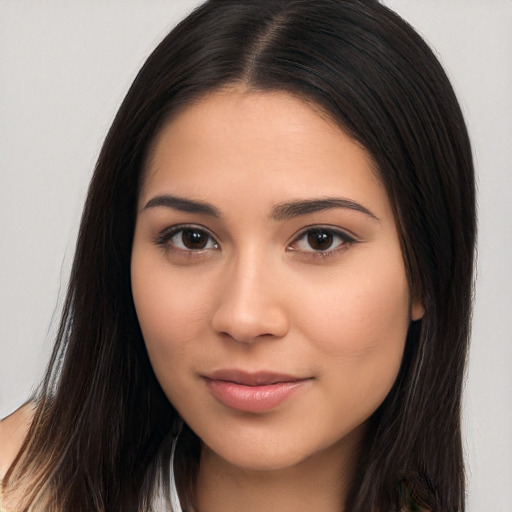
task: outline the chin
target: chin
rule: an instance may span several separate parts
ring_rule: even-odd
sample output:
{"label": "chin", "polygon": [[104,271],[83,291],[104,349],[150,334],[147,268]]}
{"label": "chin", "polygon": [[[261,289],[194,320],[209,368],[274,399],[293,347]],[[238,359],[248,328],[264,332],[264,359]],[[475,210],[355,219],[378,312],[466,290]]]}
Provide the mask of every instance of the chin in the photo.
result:
{"label": "chin", "polygon": [[221,453],[216,452],[209,448],[206,450],[205,455],[216,459],[220,458],[228,465],[247,472],[268,472],[281,471],[292,468],[299,465],[309,458],[311,455],[302,455],[295,453],[280,453],[260,447],[260,449],[245,451],[239,451],[235,453],[231,450]]}

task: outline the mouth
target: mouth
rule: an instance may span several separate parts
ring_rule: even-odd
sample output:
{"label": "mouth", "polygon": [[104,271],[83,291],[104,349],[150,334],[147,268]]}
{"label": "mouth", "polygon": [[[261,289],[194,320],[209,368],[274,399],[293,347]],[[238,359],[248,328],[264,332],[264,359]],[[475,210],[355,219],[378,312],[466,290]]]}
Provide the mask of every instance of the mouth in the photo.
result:
{"label": "mouth", "polygon": [[226,407],[240,411],[253,413],[270,411],[294,395],[298,391],[306,386],[313,379],[291,375],[264,371],[252,373],[230,369],[216,371],[204,377],[207,387],[214,398]]}

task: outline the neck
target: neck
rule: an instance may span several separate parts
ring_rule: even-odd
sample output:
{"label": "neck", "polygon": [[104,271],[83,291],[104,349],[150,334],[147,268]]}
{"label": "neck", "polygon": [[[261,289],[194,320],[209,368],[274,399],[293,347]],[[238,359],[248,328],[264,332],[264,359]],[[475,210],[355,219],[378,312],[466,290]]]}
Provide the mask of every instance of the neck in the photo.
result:
{"label": "neck", "polygon": [[333,447],[315,454],[291,467],[267,471],[246,469],[234,466],[206,447],[202,449],[200,468],[197,481],[196,493],[198,512],[312,512],[338,512],[344,510],[344,505],[353,475],[356,458],[354,443],[346,443],[342,441]]}

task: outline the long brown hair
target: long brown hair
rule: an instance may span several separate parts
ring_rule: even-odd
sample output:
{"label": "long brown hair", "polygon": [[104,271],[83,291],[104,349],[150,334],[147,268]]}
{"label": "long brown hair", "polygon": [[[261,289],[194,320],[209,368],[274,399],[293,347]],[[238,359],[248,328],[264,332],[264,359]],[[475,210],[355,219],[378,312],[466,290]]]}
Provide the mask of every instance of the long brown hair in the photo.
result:
{"label": "long brown hair", "polygon": [[[177,413],[164,395],[151,369],[134,309],[130,283],[130,257],[137,197],[145,162],[156,133],[175,111],[226,85],[240,82],[257,91],[285,90],[317,105],[372,154],[394,209],[411,292],[423,300],[426,316],[410,325],[401,369],[392,391],[370,419],[364,447],[346,509],[355,512],[398,510],[403,504],[404,481],[411,497],[431,510],[464,511],[464,475],[460,422],[461,392],[469,334],[475,230],[475,193],[471,150],[463,117],[448,79],[430,49],[404,20],[374,0],[210,0],[193,12],[166,37],[144,64],[121,106],[103,146],[88,193],[60,329],[48,371],[35,400],[38,407],[26,442],[4,481],[11,487],[24,488],[23,510],[39,502],[49,511],[125,511],[151,510],[157,483],[168,483],[170,442]],[[199,456],[199,440],[186,426],[175,465],[182,501],[191,503]]]}

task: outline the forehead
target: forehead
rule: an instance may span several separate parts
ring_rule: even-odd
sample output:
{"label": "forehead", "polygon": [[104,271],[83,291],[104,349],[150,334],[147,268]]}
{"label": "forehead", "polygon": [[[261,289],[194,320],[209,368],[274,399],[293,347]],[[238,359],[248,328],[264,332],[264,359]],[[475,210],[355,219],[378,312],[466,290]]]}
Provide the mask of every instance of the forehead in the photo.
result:
{"label": "forehead", "polygon": [[381,201],[384,191],[376,172],[376,167],[369,153],[354,140],[343,132],[327,115],[310,103],[284,92],[259,92],[236,89],[228,89],[209,94],[176,114],[163,128],[155,139],[142,190],[141,199],[163,187],[188,194],[213,196],[221,201],[230,190],[251,194],[258,192],[275,202],[283,199],[280,196],[302,196],[306,193],[317,196],[331,196],[334,188],[339,193],[346,192],[356,196],[373,190]]}
{"label": "forehead", "polygon": [[[270,91],[253,90],[243,85],[231,85],[207,93],[189,103],[178,107],[155,136],[147,161],[146,169],[154,167],[157,146],[166,138],[172,135],[184,135],[187,130],[201,137],[214,136],[221,138],[232,135],[231,130],[238,131],[242,123],[250,132],[252,141],[273,140],[278,144],[282,141],[281,137],[304,135],[309,137],[305,129],[312,121],[316,128],[322,124],[322,129],[337,134],[342,129],[325,110],[311,100],[302,98],[295,94],[280,90]],[[276,135],[281,136],[277,140]]]}

